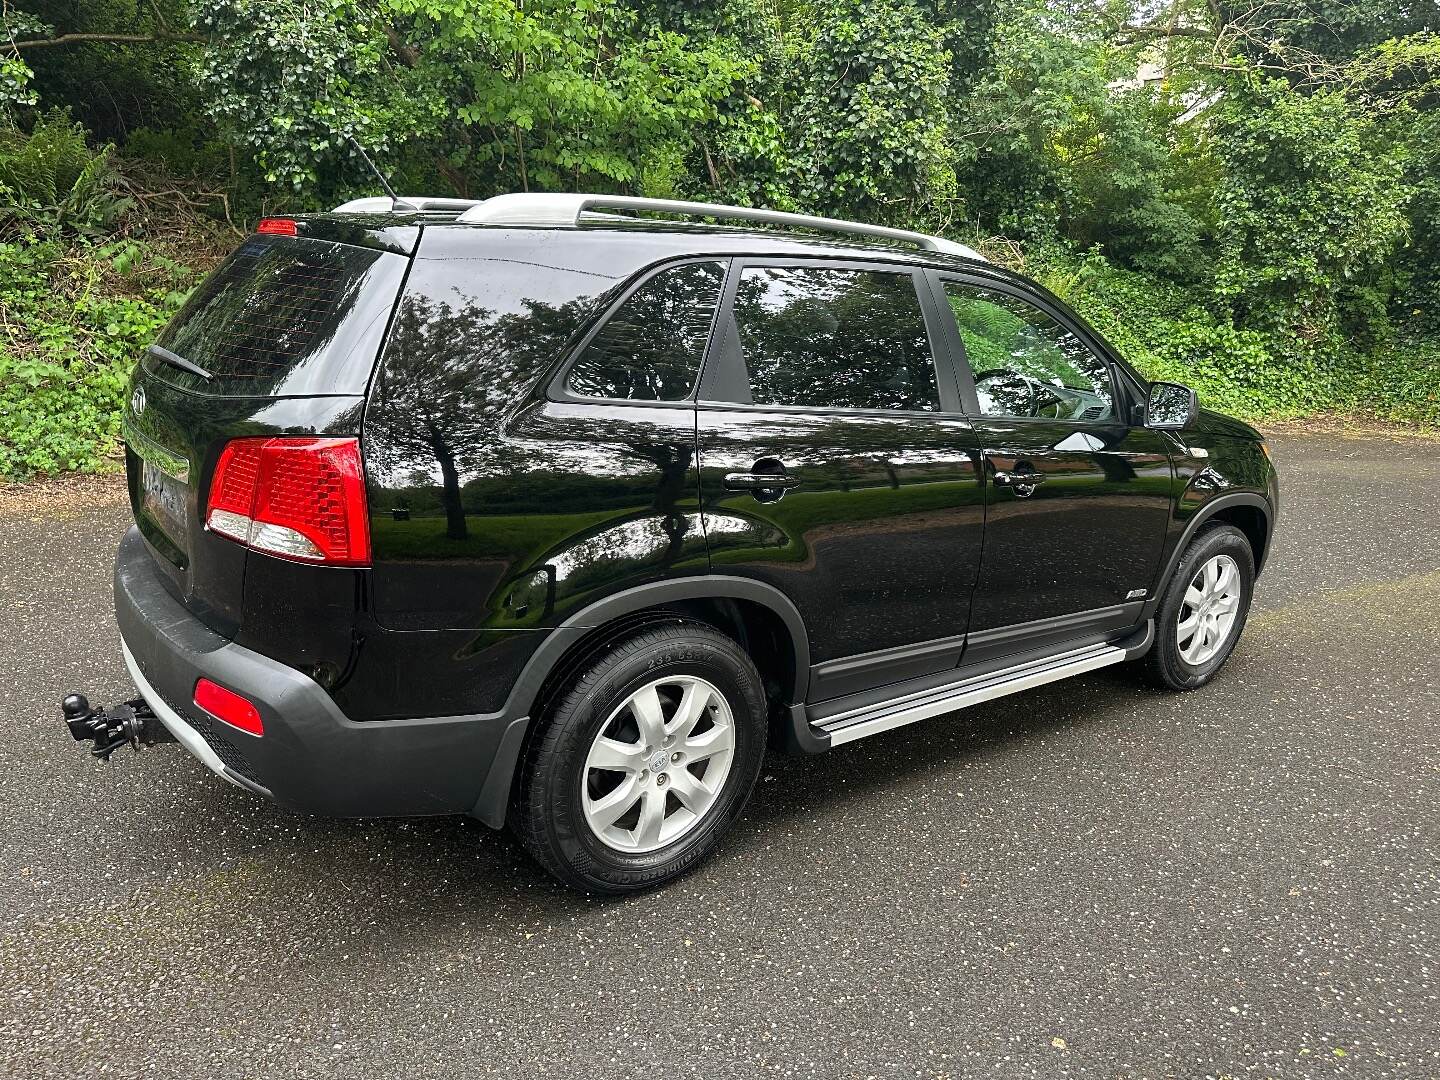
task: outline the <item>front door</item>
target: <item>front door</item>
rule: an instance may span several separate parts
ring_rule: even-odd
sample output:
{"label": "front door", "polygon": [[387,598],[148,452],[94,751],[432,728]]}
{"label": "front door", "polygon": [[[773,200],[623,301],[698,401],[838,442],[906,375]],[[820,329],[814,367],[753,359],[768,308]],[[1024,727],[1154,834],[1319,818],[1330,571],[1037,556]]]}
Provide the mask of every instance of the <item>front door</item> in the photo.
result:
{"label": "front door", "polygon": [[918,271],[879,264],[754,259],[737,261],[701,391],[697,421],[703,519],[713,573],[755,578],[781,590],[798,608],[810,632],[812,701],[954,667],[961,652],[982,545],[983,499],[972,427],[959,413],[958,387],[948,366],[937,368],[931,344],[944,316]]}
{"label": "front door", "polygon": [[1004,281],[939,276],[966,364],[959,373],[984,460],[987,515],[984,554],[971,613],[971,659],[1133,624],[1157,570],[1170,512],[1172,473],[1166,445],[1159,433],[1131,425],[1130,382],[1059,308],[1044,307]]}

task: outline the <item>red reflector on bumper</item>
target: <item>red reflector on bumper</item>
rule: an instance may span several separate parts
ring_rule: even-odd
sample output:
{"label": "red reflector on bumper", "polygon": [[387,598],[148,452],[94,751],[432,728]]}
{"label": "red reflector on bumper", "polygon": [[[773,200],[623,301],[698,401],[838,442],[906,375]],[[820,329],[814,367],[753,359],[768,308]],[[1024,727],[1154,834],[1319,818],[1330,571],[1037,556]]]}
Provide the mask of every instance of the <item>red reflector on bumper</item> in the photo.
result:
{"label": "red reflector on bumper", "polygon": [[249,700],[205,678],[200,678],[195,685],[194,704],[221,721],[257,737],[263,736],[263,722],[257,709]]}

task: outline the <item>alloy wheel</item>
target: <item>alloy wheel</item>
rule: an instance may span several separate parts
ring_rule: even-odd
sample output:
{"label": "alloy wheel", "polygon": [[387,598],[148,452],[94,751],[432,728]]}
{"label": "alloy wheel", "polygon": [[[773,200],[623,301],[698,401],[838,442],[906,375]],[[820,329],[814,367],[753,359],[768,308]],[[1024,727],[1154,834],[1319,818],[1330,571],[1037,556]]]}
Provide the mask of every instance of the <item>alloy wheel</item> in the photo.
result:
{"label": "alloy wheel", "polygon": [[581,794],[584,817],[593,835],[608,847],[631,854],[646,853],[668,845],[693,830],[716,805],[733,761],[735,746],[735,721],[724,694],[706,680],[691,676],[674,676],[653,681],[630,694],[609,716],[594,739],[584,765]]}
{"label": "alloy wheel", "polygon": [[1234,628],[1241,601],[1241,576],[1235,560],[1230,555],[1220,554],[1209,559],[1200,566],[1185,591],[1177,617],[1177,645],[1181,658],[1192,667],[1201,666],[1218,654],[1229,639]]}

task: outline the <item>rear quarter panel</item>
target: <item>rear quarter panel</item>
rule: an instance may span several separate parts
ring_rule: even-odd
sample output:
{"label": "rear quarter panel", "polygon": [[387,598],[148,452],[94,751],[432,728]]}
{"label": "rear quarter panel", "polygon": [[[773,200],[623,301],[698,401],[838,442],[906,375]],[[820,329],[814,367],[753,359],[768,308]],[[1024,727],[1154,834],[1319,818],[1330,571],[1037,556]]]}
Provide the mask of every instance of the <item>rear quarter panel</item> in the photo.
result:
{"label": "rear quarter panel", "polygon": [[536,387],[624,282],[680,246],[674,237],[616,239],[611,235],[557,230],[479,230],[463,228],[426,230],[372,390],[364,430],[374,555],[373,596],[377,622],[396,630],[470,630],[487,634],[552,628],[580,605],[621,588],[673,574],[705,572],[705,549],[699,521],[693,405],[619,405],[549,401]]}

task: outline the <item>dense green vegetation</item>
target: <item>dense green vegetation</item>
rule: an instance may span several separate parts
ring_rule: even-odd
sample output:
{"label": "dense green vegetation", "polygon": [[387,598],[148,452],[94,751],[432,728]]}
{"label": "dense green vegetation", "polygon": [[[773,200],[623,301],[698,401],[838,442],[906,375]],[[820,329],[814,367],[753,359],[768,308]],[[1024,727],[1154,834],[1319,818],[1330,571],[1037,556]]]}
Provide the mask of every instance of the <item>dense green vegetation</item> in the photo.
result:
{"label": "dense green vegetation", "polygon": [[376,188],[347,139],[357,138],[405,191],[479,197],[507,190],[596,189],[775,206],[943,231],[1039,278],[1099,326],[1145,373],[1191,382],[1207,403],[1256,419],[1345,411],[1422,425],[1440,424],[1440,9],[1434,0],[1277,0],[1244,6],[1217,0],[431,0],[21,0],[0,6],[0,476],[97,467],[111,455],[126,369],[194,283],[258,214],[321,207]]}

